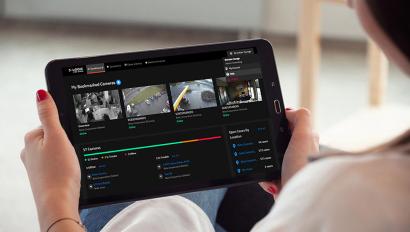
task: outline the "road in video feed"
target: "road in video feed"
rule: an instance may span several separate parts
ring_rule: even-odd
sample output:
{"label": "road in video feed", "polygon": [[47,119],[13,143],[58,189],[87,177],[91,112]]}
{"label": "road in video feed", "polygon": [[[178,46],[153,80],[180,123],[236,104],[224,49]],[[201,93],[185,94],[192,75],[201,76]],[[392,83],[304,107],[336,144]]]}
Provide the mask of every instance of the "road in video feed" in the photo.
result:
{"label": "road in video feed", "polygon": [[219,97],[220,102],[222,106],[238,104],[255,102],[262,101],[261,92],[258,79],[243,80],[239,80],[234,78],[228,77],[223,77],[221,78],[217,78],[216,81]]}
{"label": "road in video feed", "polygon": [[126,109],[126,118],[157,114],[166,113],[170,112],[170,106],[167,93],[165,83],[160,85],[155,85],[139,87],[123,89],[124,102]]}
{"label": "road in video feed", "polygon": [[172,106],[175,112],[180,111],[192,110],[213,107],[217,106],[216,98],[213,84],[212,79],[203,79],[201,80],[187,81],[183,82],[171,83],[170,86],[173,103]]}
{"label": "road in video feed", "polygon": [[73,95],[75,111],[77,120],[80,123],[87,123],[112,120],[122,118],[122,113],[119,95],[118,90],[111,90],[107,91],[96,92],[77,94]]}

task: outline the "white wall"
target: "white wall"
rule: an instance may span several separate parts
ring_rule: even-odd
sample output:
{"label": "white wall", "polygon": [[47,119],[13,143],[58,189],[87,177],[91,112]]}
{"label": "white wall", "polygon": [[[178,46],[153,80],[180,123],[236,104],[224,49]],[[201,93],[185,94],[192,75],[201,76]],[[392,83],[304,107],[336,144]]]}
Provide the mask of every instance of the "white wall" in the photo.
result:
{"label": "white wall", "polygon": [[262,10],[262,0],[171,0],[167,1],[161,0],[86,0],[6,0],[6,17],[33,19],[60,19],[101,21],[133,23],[133,22],[154,24],[190,26],[199,27],[211,27],[241,29],[254,28],[258,27],[261,23],[260,18],[260,13]]}
{"label": "white wall", "polygon": [[[11,0],[5,0],[5,16],[15,18],[38,19],[59,19],[108,21],[132,23],[132,22],[180,26],[226,28],[235,29],[261,29],[278,34],[295,35],[297,31],[299,7],[300,0],[173,0],[169,1],[153,0],[124,0],[120,1],[110,0]],[[330,37],[356,39],[364,39],[364,34],[353,11],[344,5],[324,3],[322,7],[322,33],[324,37]]]}

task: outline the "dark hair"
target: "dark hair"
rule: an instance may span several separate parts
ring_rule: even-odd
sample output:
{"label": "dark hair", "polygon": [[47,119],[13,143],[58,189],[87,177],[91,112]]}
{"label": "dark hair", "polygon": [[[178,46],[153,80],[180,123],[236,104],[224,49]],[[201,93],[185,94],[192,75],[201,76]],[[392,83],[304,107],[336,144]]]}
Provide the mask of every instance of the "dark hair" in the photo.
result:
{"label": "dark hair", "polygon": [[382,29],[398,48],[398,49],[402,51],[406,57],[410,60],[410,0],[366,0],[369,9]]}
{"label": "dark hair", "polygon": [[105,121],[109,121],[110,119],[109,115],[105,114],[104,113],[103,118]]}

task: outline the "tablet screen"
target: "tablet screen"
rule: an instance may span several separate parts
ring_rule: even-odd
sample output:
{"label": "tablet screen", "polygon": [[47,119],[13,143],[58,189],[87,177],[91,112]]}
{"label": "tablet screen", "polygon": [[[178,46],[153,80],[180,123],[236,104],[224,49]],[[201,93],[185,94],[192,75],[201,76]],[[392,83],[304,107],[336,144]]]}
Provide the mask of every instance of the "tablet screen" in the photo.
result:
{"label": "tablet screen", "polygon": [[267,101],[267,91],[257,47],[249,47],[241,49],[216,51],[151,58],[95,63],[86,63],[62,68],[65,91],[69,93],[67,101],[72,143],[77,151],[82,173],[81,204],[87,205],[146,198],[230,184],[257,178],[268,178],[268,173],[280,172],[282,149],[276,143],[278,134],[284,130],[281,121],[283,106],[281,100]]}

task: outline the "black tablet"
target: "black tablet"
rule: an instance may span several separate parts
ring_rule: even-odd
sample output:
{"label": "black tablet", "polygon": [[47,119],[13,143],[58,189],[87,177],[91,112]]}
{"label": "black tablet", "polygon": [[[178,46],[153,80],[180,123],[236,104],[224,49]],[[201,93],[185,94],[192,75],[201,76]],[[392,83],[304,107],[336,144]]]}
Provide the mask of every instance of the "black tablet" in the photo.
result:
{"label": "black tablet", "polygon": [[142,199],[272,179],[280,177],[282,159],[290,138],[272,47],[268,41],[253,40],[213,44],[91,57],[63,59],[51,61],[46,68],[46,78],[48,89],[56,102],[62,124],[77,153],[82,172],[80,208],[104,204]]}

